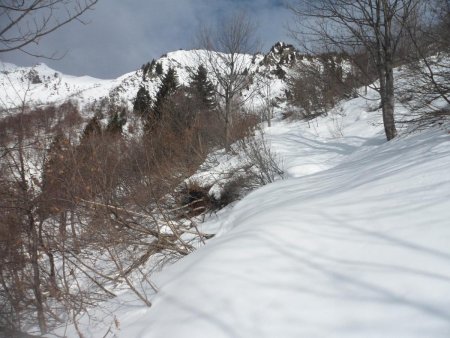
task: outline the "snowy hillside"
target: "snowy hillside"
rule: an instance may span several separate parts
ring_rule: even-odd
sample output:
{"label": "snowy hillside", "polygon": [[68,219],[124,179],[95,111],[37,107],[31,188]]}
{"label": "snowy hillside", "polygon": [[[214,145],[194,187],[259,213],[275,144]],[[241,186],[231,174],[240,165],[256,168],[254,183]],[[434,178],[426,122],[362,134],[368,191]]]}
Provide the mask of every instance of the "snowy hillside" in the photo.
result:
{"label": "snowy hillside", "polygon": [[[406,135],[387,143],[381,126],[380,111],[374,108],[377,104],[373,92],[368,99],[359,98],[344,102],[326,117],[317,119],[314,123],[277,121],[266,132],[272,147],[282,159],[287,177],[253,192],[234,206],[214,216],[201,227],[204,232],[219,228],[218,235],[197,251],[154,275],[154,282],[159,291],[147,290],[153,305],[149,308],[141,305],[131,292],[123,292],[116,298],[101,305],[88,317],[83,317],[79,325],[85,337],[193,337],[198,338],[247,337],[349,337],[442,338],[450,336],[450,175],[450,138],[448,126],[416,134]],[[58,332],[72,337],[77,335],[70,326]]]}
{"label": "snowy hillside", "polygon": [[[123,75],[116,79],[106,80],[98,79],[87,76],[78,77],[63,74],[54,70],[43,64],[39,64],[34,67],[19,67],[12,64],[0,62],[0,110],[13,109],[25,103],[30,106],[37,106],[51,104],[60,104],[68,100],[76,101],[82,108],[106,98],[118,103],[132,107],[137,91],[141,86],[145,87],[154,99],[161,82],[161,77],[155,74],[144,76],[142,69]],[[272,92],[274,97],[284,97],[285,82],[270,74],[278,65],[287,71],[292,62],[290,58],[295,52],[282,43],[277,43],[273,49],[266,55],[243,55],[244,61],[247,65],[248,72],[260,77],[269,78],[273,88]],[[197,50],[186,51],[180,50],[163,56],[154,62],[161,64],[164,73],[170,67],[175,68],[180,84],[188,85],[190,81],[190,74],[196,71],[198,66],[205,57],[205,51]],[[254,92],[256,88],[249,88],[248,92]],[[258,104],[256,97],[252,105]]]}
{"label": "snowy hillside", "polygon": [[[88,280],[81,275],[81,288],[73,287],[73,295],[106,276],[107,283],[101,286],[111,297],[100,297],[87,305],[81,296],[80,307],[74,315],[76,327],[63,310],[55,332],[58,336],[175,338],[180,337],[281,337],[286,338],[337,337],[390,337],[401,338],[430,337],[450,337],[450,174],[450,127],[444,119],[420,132],[409,129],[416,100],[409,89],[417,84],[405,67],[396,69],[396,115],[400,136],[387,143],[382,124],[379,95],[371,88],[361,97],[341,101],[325,115],[308,121],[282,120],[290,113],[298,118],[302,113],[299,108],[288,106],[286,101],[288,77],[295,66],[310,65],[322,72],[319,59],[299,55],[292,46],[278,42],[267,55],[242,55],[244,72],[252,75],[239,95],[248,110],[261,115],[265,104],[276,110],[270,127],[262,123],[270,149],[280,161],[284,178],[254,191],[241,200],[211,214],[179,220],[178,210],[191,204],[179,201],[183,206],[167,204],[183,228],[181,243],[187,239],[197,251],[184,251],[159,270],[161,250],[150,256],[152,242],[123,242],[124,251],[135,259],[140,274],[125,273],[121,267],[117,278],[106,259],[101,258],[105,253],[94,244],[83,253],[96,271],[111,270]],[[37,106],[74,101],[85,114],[93,105],[105,99],[131,107],[139,87],[145,87],[153,100],[169,67],[175,68],[180,85],[188,85],[201,60],[211,56],[204,51],[186,51],[180,50],[163,56],[154,62],[162,67],[160,73],[141,69],[111,80],[69,76],[55,71],[42,64],[32,68],[0,64],[0,117],[14,113],[14,108],[24,104]],[[258,170],[255,164],[246,165],[246,154],[236,145],[229,153],[216,147],[209,149],[186,176],[177,174],[175,187],[192,182],[218,200],[231,176]],[[151,227],[150,217],[126,206],[118,198],[115,205],[83,199],[89,210],[96,206],[133,215],[145,227]],[[170,236],[177,232],[151,214],[159,234]],[[144,187],[141,176],[129,194],[145,193],[156,181]],[[436,99],[432,102],[435,110],[448,108],[446,100]],[[126,163],[133,163],[142,156],[137,151],[134,157],[122,157]],[[23,327],[31,333],[40,331],[31,322]],[[110,167],[97,172],[108,177]],[[141,201],[144,207],[150,202],[146,194]],[[123,170],[127,179],[137,172]],[[247,191],[243,181],[237,181],[242,191]],[[203,124],[200,130],[212,129],[211,124]],[[186,140],[181,138],[173,141],[177,146]],[[207,161],[190,177],[205,157]],[[178,164],[168,162],[166,171]],[[69,128],[80,128],[80,125],[68,123]],[[80,221],[80,232],[88,225]],[[130,225],[139,225],[130,216]],[[120,157],[110,157],[113,165]],[[39,170],[30,163],[32,173]],[[73,227],[73,240],[78,237]],[[162,143],[170,143],[162,136]],[[345,71],[345,60],[340,67]]]}
{"label": "snowy hillside", "polygon": [[14,108],[21,105],[23,102],[29,105],[43,105],[51,103],[59,104],[71,99],[79,100],[80,103],[87,103],[103,96],[107,96],[109,92],[120,80],[103,80],[97,79],[87,76],[77,77],[63,74],[54,70],[43,64],[39,64],[34,67],[20,67],[10,64],[0,63],[0,81],[1,99],[0,104],[2,109]]}

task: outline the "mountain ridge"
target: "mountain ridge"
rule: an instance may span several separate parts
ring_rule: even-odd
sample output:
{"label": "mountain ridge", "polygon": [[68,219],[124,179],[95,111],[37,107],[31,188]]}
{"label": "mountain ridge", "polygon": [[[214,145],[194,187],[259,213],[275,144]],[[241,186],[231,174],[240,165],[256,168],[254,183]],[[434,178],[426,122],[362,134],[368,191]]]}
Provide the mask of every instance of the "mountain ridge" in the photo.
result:
{"label": "mountain ridge", "polygon": [[[134,71],[126,73],[114,79],[100,79],[88,75],[78,76],[68,75],[51,68],[43,62],[31,67],[23,67],[8,63],[0,62],[0,115],[8,115],[25,105],[31,107],[40,107],[50,105],[59,105],[69,100],[78,105],[81,111],[90,111],[93,106],[107,99],[111,103],[132,108],[139,87],[145,87],[153,100],[161,84],[161,78],[169,67],[175,68],[180,85],[189,86],[190,76],[195,72],[199,65],[205,62],[206,50],[192,50],[180,50],[167,53],[151,63],[161,65],[162,73],[158,74],[152,68],[149,72],[144,66]],[[259,95],[248,106],[254,108],[263,99],[261,91],[256,87],[255,83],[270,83],[272,99],[285,100],[288,83],[288,78],[294,68],[302,64],[310,64],[314,58],[305,58],[292,45],[282,42],[278,42],[265,54],[241,54],[247,70],[256,79],[241,96],[260,91]],[[216,54],[219,59],[221,53],[211,52]],[[209,69],[210,78],[215,81]]]}

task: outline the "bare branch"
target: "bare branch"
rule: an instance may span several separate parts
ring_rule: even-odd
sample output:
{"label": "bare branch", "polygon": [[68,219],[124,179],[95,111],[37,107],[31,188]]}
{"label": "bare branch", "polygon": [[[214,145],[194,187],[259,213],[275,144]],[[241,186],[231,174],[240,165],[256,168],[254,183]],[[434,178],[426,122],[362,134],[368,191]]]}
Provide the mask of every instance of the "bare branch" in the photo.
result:
{"label": "bare branch", "polygon": [[37,54],[24,49],[30,45],[38,43],[42,37],[52,33],[63,26],[73,21],[78,21],[84,23],[80,17],[88,11],[93,9],[98,0],[78,0],[74,1],[62,0],[40,0],[26,1],[4,0],[0,5],[0,53],[2,53],[18,50],[33,55]]}

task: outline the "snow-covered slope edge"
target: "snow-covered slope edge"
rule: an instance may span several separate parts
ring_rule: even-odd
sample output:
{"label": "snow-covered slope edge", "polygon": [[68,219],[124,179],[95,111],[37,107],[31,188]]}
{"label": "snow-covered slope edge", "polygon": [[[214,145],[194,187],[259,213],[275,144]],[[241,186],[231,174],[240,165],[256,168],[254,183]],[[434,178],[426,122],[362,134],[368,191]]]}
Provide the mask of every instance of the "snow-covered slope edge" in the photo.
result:
{"label": "snow-covered slope edge", "polygon": [[[450,333],[450,267],[450,236],[449,221],[450,179],[447,172],[450,162],[450,142],[447,134],[433,132],[377,147],[362,147],[339,166],[318,174],[273,184],[253,193],[236,206],[225,222],[230,231],[203,249],[182,261],[164,274],[159,282],[161,288],[152,309],[122,328],[125,336],[160,337],[181,337],[187,335],[195,337],[448,337]],[[329,147],[328,142],[318,142],[317,147]]]}
{"label": "snow-covered slope edge", "polygon": [[[399,338],[430,337],[437,338],[450,336],[450,196],[450,136],[446,130],[438,129],[402,137],[386,144],[379,122],[379,112],[370,112],[370,104],[361,98],[343,104],[339,113],[318,120],[317,124],[279,122],[267,130],[272,146],[283,158],[288,178],[257,190],[242,200],[228,213],[215,220],[221,227],[221,233],[204,247],[162,271],[154,280],[159,289],[150,309],[138,304],[130,293],[123,294],[112,303],[104,304],[103,309],[113,309],[118,325],[112,325],[111,333],[119,337],[306,337],[394,337]],[[98,327],[83,320],[84,333],[93,337],[103,336],[113,321],[108,318]]]}

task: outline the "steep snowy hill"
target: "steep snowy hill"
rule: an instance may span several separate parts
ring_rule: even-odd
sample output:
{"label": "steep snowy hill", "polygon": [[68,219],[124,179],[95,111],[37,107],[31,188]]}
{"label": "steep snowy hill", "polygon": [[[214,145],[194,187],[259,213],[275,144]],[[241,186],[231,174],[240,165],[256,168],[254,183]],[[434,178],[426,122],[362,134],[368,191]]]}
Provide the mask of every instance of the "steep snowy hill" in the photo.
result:
{"label": "steep snowy hill", "polygon": [[[313,124],[277,122],[266,131],[272,147],[282,157],[287,178],[253,192],[228,211],[221,213],[202,226],[203,230],[220,227],[218,235],[197,251],[165,269],[153,278],[159,293],[147,289],[153,304],[151,308],[142,306],[131,292],[122,293],[115,299],[103,304],[89,317],[84,317],[79,326],[87,337],[150,337],[155,338],[200,337],[281,337],[285,338],[344,337],[446,338],[450,336],[450,178],[448,171],[450,164],[450,138],[447,126],[421,133],[404,136],[386,143],[380,122],[380,112],[373,108],[377,96],[373,92],[368,99],[359,98],[344,102],[326,117],[320,118]],[[70,327],[64,334],[77,336]]]}

